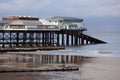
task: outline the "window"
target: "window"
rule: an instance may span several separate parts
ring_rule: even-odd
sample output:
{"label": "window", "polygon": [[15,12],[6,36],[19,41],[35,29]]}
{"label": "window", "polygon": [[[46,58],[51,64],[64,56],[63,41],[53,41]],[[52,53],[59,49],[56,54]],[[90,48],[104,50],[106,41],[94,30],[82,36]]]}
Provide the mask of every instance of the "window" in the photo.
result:
{"label": "window", "polygon": [[30,29],[37,29],[37,26],[27,26],[29,30]]}
{"label": "window", "polygon": [[70,26],[69,24],[69,29],[77,29],[79,27],[75,24],[71,24]]}
{"label": "window", "polygon": [[20,24],[20,26],[16,25],[12,25],[11,27],[10,25],[10,29],[25,29],[25,26],[21,26]]}

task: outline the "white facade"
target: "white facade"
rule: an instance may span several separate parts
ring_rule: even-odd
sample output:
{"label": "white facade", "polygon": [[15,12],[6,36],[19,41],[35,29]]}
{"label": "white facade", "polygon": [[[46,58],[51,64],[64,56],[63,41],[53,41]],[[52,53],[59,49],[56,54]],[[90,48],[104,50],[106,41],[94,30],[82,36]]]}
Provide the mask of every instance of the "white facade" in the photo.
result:
{"label": "white facade", "polygon": [[59,30],[59,27],[52,23],[51,23],[48,21],[44,19],[45,20],[41,19],[39,21],[25,20],[2,20],[0,26],[0,30]]}
{"label": "white facade", "polygon": [[73,17],[52,17],[54,18],[49,18],[48,20],[53,23],[54,23],[60,27],[60,29],[69,29],[71,30],[74,29],[72,30],[77,29],[82,29],[83,28],[82,21],[83,23],[83,19],[81,19]]}

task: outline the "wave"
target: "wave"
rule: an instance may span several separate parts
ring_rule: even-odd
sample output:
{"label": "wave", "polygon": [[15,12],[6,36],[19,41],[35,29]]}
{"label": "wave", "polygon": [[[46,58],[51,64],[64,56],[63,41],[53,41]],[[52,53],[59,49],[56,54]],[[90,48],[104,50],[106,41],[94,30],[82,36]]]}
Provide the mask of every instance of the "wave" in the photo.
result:
{"label": "wave", "polygon": [[47,51],[43,51],[29,52],[13,52],[11,53],[25,54],[48,54],[61,55],[77,55],[91,57],[120,57],[120,51],[116,51],[104,50],[74,50],[70,49],[72,50],[61,50]]}

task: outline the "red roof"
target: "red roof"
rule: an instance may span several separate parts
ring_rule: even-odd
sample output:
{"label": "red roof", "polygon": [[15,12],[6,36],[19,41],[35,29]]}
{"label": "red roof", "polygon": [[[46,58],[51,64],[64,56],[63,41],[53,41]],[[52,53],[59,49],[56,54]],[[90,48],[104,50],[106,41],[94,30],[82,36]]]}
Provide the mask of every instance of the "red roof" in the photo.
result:
{"label": "red roof", "polygon": [[15,16],[12,16],[8,17],[3,17],[2,20],[39,20],[39,18],[31,17],[27,17]]}

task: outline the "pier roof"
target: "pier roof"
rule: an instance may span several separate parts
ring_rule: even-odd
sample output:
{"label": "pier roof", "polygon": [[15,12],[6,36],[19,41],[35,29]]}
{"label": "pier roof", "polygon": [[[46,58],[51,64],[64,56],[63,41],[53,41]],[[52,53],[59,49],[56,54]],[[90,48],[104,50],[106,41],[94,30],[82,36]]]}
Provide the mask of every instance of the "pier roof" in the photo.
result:
{"label": "pier roof", "polygon": [[44,19],[35,18],[31,17],[19,17],[13,16],[11,17],[7,17],[3,18],[0,22],[0,30],[45,30],[43,31],[48,30],[53,30],[55,31],[58,30],[56,31],[60,30],[59,27],[52,23]]}
{"label": "pier roof", "polygon": [[7,17],[3,17],[2,20],[37,20],[38,22],[39,18],[37,18],[29,16],[9,16]]}
{"label": "pier roof", "polygon": [[43,24],[39,21],[35,21],[27,20],[2,20],[2,23],[6,23],[10,25],[23,25],[32,26],[41,25]]}
{"label": "pier roof", "polygon": [[54,25],[56,24],[52,23],[45,19],[39,19],[40,22],[44,25]]}
{"label": "pier roof", "polygon": [[61,20],[66,21],[71,21],[78,22],[82,22],[84,20],[79,18],[73,17],[67,17],[57,16],[55,17],[50,18],[47,20],[59,21]]}

